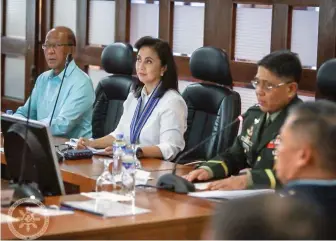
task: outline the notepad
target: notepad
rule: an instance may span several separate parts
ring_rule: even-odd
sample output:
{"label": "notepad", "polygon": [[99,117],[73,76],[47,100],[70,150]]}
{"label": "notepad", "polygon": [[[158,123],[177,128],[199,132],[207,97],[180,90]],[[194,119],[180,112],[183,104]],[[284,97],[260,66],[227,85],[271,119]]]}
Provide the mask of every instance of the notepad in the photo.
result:
{"label": "notepad", "polygon": [[241,190],[225,191],[217,190],[213,191],[209,191],[193,192],[188,193],[189,196],[197,197],[202,198],[209,198],[228,199],[233,199],[246,197],[264,194],[274,193],[274,189],[259,189],[255,190]]}
{"label": "notepad", "polygon": [[105,217],[117,217],[124,216],[137,215],[146,213],[150,212],[150,210],[142,208],[136,207],[135,205],[116,202],[108,200],[102,199],[91,199],[93,200],[81,201],[68,201],[62,202],[62,205],[68,207],[79,210],[88,212],[97,215]]}

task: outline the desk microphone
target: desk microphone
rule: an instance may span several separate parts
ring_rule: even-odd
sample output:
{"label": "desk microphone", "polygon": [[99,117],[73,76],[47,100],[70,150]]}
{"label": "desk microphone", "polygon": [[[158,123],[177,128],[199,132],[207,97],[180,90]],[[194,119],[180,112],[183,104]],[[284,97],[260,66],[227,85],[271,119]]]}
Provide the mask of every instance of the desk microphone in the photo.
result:
{"label": "desk microphone", "polygon": [[184,178],[176,175],[177,164],[179,163],[181,159],[195,150],[202,145],[206,143],[210,140],[215,136],[216,136],[225,130],[229,127],[235,124],[239,121],[241,121],[246,117],[247,113],[245,111],[245,113],[239,116],[233,121],[227,125],[225,126],[219,131],[209,136],[205,139],[193,147],[183,153],[176,159],[175,164],[173,170],[171,174],[165,174],[161,176],[158,180],[157,185],[157,187],[161,188],[178,193],[182,193],[184,194],[190,192],[195,191],[195,187],[194,184],[188,181]]}
{"label": "desk microphone", "polygon": [[69,65],[72,60],[72,55],[73,54],[69,53],[66,58],[65,66],[64,70],[64,74],[63,74],[59,90],[57,96],[54,106],[51,117],[49,123],[50,129],[51,127],[53,117],[57,104],[58,99],[60,94],[64,79],[66,72],[67,69]]}

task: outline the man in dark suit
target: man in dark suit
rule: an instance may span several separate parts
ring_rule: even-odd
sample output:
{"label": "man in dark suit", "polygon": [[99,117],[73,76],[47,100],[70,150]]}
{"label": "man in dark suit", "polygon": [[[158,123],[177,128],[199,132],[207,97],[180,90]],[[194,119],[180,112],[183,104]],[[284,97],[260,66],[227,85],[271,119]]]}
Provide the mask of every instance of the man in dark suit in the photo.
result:
{"label": "man in dark suit", "polygon": [[[258,102],[258,106],[253,106],[246,112],[241,134],[236,139],[232,147],[211,160],[203,164],[184,177],[190,181],[198,180],[203,181],[211,179],[223,179],[209,184],[208,189],[213,190],[223,189],[230,190],[252,188],[276,188],[278,183],[273,171],[274,161],[275,139],[287,115],[288,109],[301,101],[297,96],[298,83],[301,77],[302,67],[299,59],[296,54],[288,51],[276,51],[266,56],[258,62],[258,70],[252,84],[256,90]],[[238,174],[245,169],[243,176]]]}
{"label": "man in dark suit", "polygon": [[277,145],[276,154],[276,163],[275,167],[278,178],[284,184],[283,195],[296,197],[301,200],[307,201],[318,206],[325,219],[321,221],[324,229],[320,238],[327,239],[331,238],[336,240],[336,140],[336,103],[324,100],[314,102],[309,102],[303,103],[295,107],[290,113],[282,128]]}

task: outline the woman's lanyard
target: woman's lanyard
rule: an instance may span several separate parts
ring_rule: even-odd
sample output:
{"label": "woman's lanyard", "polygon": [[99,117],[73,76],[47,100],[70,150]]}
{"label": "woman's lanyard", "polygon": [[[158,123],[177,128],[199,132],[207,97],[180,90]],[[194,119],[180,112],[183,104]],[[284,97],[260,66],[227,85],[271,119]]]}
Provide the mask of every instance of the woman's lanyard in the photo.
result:
{"label": "woman's lanyard", "polygon": [[138,102],[133,116],[130,128],[130,138],[131,144],[136,144],[139,138],[140,134],[140,133],[146,122],[156,106],[160,99],[160,98],[156,96],[160,85],[161,85],[161,81],[155,88],[149,99],[145,105],[142,112],[140,114],[140,110],[142,103],[142,99],[141,95],[138,99]]}

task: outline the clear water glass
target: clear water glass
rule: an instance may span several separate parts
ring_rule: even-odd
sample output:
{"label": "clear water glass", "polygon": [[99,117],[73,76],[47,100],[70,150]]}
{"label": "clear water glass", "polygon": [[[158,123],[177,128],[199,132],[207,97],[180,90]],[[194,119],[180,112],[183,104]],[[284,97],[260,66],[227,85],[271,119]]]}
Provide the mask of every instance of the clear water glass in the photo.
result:
{"label": "clear water glass", "polygon": [[135,196],[135,174],[136,170],[135,165],[135,161],[134,157],[131,152],[126,152],[127,154],[123,157],[122,166],[123,172],[122,170],[121,185],[121,194],[132,197],[134,200]]}
{"label": "clear water glass", "polygon": [[109,170],[109,165],[114,161],[111,159],[105,158],[101,158],[102,161],[103,159],[104,165],[104,169],[101,175],[97,178],[96,183],[96,189],[95,187],[96,192],[109,191],[113,191],[116,187],[116,182],[114,177]]}

